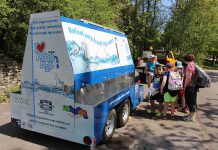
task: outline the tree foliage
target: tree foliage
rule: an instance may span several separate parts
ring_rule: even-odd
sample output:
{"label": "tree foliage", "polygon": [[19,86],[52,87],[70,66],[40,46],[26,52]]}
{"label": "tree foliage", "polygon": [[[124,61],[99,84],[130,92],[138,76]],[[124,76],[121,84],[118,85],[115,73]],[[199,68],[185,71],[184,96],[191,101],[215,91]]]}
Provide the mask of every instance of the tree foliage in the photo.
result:
{"label": "tree foliage", "polygon": [[187,53],[191,53],[195,54],[199,63],[201,63],[204,57],[206,57],[206,53],[212,50],[218,51],[218,47],[217,43],[218,37],[218,0],[177,0],[173,8],[173,14],[170,21],[167,23],[163,37],[164,42],[169,49],[175,49],[179,50],[181,54]]}
{"label": "tree foliage", "polygon": [[0,49],[5,50],[5,53],[14,57],[22,59],[23,54],[26,41],[29,20],[30,14],[35,13],[60,9],[62,15],[68,17],[78,19],[82,18],[91,21],[110,27],[117,28],[116,24],[114,22],[116,15],[115,7],[111,9],[112,3],[107,0],[85,0],[83,1],[71,0],[16,0],[0,0],[0,6],[1,10],[0,15],[0,43],[1,41]]}
{"label": "tree foliage", "polygon": [[5,53],[22,59],[25,45],[30,14],[39,12],[55,10],[60,10],[62,15],[71,18],[78,19],[82,18],[102,25],[123,31],[128,35],[131,48],[134,58],[141,55],[142,51],[147,50],[150,45],[157,49],[164,47],[171,50],[178,50],[182,54],[189,52],[195,53],[197,57],[200,61],[205,57],[205,53],[212,51],[218,52],[218,0],[173,0],[174,2],[171,9],[171,16],[169,17],[167,9],[162,4],[162,0],[0,0],[0,50],[5,50]]}
{"label": "tree foliage", "polygon": [[122,20],[120,21],[118,25],[121,30],[122,30],[128,35],[131,42],[133,53],[133,55],[140,56],[143,50],[148,50],[149,45],[150,46],[154,46],[152,47],[158,48],[160,47],[161,39],[161,27],[163,24],[161,10],[161,5],[160,0],[134,0],[133,2],[129,2],[124,9],[121,10],[121,16]]}

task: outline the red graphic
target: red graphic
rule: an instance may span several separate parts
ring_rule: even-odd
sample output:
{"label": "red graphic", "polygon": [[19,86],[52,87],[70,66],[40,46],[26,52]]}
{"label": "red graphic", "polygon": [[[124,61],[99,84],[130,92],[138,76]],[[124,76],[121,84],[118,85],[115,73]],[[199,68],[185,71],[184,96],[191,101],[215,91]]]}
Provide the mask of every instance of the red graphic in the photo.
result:
{"label": "red graphic", "polygon": [[45,47],[45,42],[44,41],[42,42],[37,44],[37,48],[40,53],[42,53]]}

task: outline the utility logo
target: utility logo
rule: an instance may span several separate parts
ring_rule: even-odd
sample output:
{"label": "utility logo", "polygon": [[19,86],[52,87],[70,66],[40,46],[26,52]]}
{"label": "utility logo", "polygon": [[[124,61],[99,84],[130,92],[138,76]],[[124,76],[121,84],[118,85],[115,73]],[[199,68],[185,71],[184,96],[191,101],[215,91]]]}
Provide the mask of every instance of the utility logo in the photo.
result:
{"label": "utility logo", "polygon": [[54,106],[53,106],[51,101],[47,100],[40,100],[40,103],[39,104],[41,109],[45,111],[52,111],[52,110]]}
{"label": "utility logo", "polygon": [[53,69],[55,68],[59,69],[59,60],[57,56],[55,55],[55,51],[50,51],[46,52],[45,50],[46,46],[46,44],[43,40],[41,43],[35,43],[35,48],[36,58],[36,62],[39,62],[40,64],[40,69],[42,69],[46,71],[44,72],[49,72]]}
{"label": "utility logo", "polygon": [[64,111],[72,113],[74,115],[76,116],[74,117],[83,117],[84,119],[88,119],[88,116],[87,111],[79,107],[73,108],[70,104],[70,106],[63,105],[63,109]]}

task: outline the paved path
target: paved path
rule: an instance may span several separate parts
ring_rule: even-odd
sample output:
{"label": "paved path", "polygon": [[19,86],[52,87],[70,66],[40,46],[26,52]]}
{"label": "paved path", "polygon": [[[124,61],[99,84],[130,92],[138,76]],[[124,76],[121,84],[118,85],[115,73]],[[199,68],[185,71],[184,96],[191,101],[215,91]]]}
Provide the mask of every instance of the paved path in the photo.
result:
{"label": "paved path", "polygon": [[[107,144],[98,146],[92,149],[100,150],[109,149],[113,150],[122,149],[127,149],[158,150],[156,149],[164,150],[185,149],[192,150],[190,149],[207,150],[205,149],[213,150],[217,150],[218,144],[218,75],[218,71],[209,71],[209,75],[211,76],[213,83],[211,88],[205,89],[201,89],[198,98],[198,105],[199,113],[197,122],[186,122],[182,121],[183,114],[178,112],[175,120],[160,120],[155,118],[151,115],[147,114],[145,108],[137,111],[132,115],[128,123],[125,127],[117,129],[111,141]],[[10,116],[8,104],[0,104],[0,150],[54,150],[65,150],[80,149],[84,150],[90,148],[86,146],[62,140],[52,137],[28,131],[15,128],[10,125]],[[140,105],[143,107],[149,104],[145,102]]]}

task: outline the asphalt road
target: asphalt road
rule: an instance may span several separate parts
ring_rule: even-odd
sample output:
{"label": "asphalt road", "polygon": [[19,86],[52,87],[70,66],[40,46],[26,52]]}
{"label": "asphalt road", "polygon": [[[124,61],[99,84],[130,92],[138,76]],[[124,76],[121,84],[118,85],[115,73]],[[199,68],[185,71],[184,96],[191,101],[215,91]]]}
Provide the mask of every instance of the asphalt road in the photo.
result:
{"label": "asphalt road", "polygon": [[[144,102],[141,105],[141,109],[132,114],[129,121],[126,126],[116,129],[115,133],[111,141],[104,145],[100,145],[92,149],[100,150],[109,149],[113,150],[122,149],[133,149],[154,150],[161,149],[171,150],[180,149],[217,150],[218,144],[218,80],[218,71],[210,71],[208,72],[212,79],[213,83],[211,88],[205,89],[201,89],[198,96],[198,122],[186,122],[182,121],[183,113],[178,112],[175,120],[160,120],[151,115],[146,113],[148,103]],[[0,150],[71,150],[83,150],[90,149],[89,147],[49,136],[29,131],[16,128],[10,125],[10,121],[9,104],[0,104]]]}

